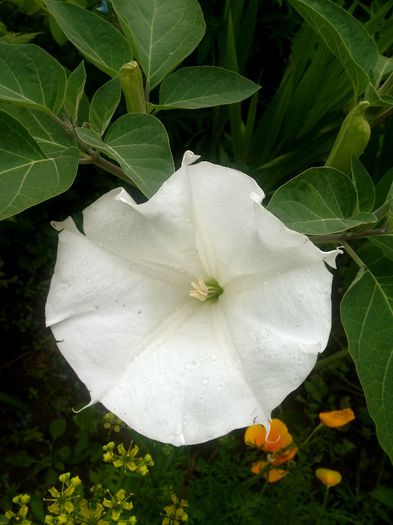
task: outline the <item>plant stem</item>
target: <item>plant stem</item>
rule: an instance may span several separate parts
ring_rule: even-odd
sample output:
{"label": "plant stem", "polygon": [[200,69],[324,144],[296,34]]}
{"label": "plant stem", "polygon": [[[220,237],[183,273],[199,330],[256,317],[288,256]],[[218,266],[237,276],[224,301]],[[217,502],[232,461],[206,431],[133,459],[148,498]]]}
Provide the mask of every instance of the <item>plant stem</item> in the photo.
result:
{"label": "plant stem", "polygon": [[[131,179],[126,176],[121,168],[117,165],[109,161],[99,155],[91,159],[90,163],[95,165],[112,174],[115,175],[124,181],[134,186],[136,186]],[[85,164],[87,163],[83,162]]]}
{"label": "plant stem", "polygon": [[299,449],[304,447],[311,439],[323,426],[321,423],[314,428],[308,436],[301,444],[299,447]]}
{"label": "plant stem", "polygon": [[82,148],[87,155],[83,156],[79,159],[79,164],[93,164],[114,175],[126,182],[134,186],[136,186],[131,179],[127,177],[123,170],[116,164],[105,159],[95,150],[83,142],[78,136],[72,124],[66,120],[63,120],[53,114],[52,117],[65,131],[67,131]]}
{"label": "plant stem", "polygon": [[342,241],[342,244],[345,250],[352,259],[357,263],[360,268],[365,268],[366,266],[359,256],[356,253],[346,241]]}
{"label": "plant stem", "polygon": [[316,235],[310,235],[309,238],[314,242],[341,242],[344,244],[345,241],[351,240],[355,240],[369,237],[374,236],[383,235],[387,233],[387,229],[383,227],[378,229],[374,229],[358,232],[348,233],[346,232],[338,234]]}

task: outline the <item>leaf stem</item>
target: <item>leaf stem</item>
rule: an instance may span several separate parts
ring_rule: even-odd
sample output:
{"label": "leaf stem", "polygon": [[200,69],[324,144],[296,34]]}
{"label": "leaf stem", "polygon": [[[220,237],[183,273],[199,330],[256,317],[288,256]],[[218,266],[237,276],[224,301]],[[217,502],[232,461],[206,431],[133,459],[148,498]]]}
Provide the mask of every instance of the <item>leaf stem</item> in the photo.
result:
{"label": "leaf stem", "polygon": [[136,186],[129,177],[127,177],[123,170],[116,164],[105,159],[95,150],[87,145],[80,139],[76,133],[73,125],[67,120],[63,120],[53,114],[52,117],[67,133],[69,133],[80,146],[87,155],[81,156],[79,160],[79,164],[92,164],[118,177],[124,181],[134,186]]}
{"label": "leaf stem", "polygon": [[351,247],[348,242],[344,241],[342,241],[342,244],[345,250],[352,259],[357,263],[360,268],[365,268],[366,266],[365,264],[357,254]]}
{"label": "leaf stem", "polygon": [[341,242],[343,243],[350,240],[354,240],[361,239],[373,236],[383,235],[387,233],[387,229],[383,226],[382,228],[367,230],[366,231],[350,232],[349,233],[345,232],[337,234],[317,235],[309,235],[310,240],[314,242],[326,243],[331,242]]}
{"label": "leaf stem", "polygon": [[81,163],[82,159],[81,159],[80,163],[85,164],[89,163],[94,165],[118,177],[124,181],[134,186],[135,185],[131,179],[126,176],[121,168],[117,165],[107,160],[100,155],[97,155],[90,157],[90,161],[85,160]]}

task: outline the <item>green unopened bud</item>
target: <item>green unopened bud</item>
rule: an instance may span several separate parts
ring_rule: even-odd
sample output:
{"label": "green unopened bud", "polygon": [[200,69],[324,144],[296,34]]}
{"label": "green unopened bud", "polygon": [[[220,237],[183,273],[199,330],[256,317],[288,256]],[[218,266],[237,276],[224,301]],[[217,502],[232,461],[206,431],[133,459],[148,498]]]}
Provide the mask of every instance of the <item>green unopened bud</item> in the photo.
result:
{"label": "green unopened bud", "polygon": [[353,154],[357,159],[364,151],[370,138],[371,132],[369,123],[363,114],[364,109],[369,106],[369,102],[362,101],[348,113],[342,124],[332,149],[326,162],[326,166],[337,169],[349,175],[351,172],[351,160]]}
{"label": "green unopened bud", "polygon": [[142,73],[138,64],[135,60],[122,65],[119,72],[119,77],[123,93],[126,101],[127,111],[130,113],[146,113],[146,103],[144,91]]}

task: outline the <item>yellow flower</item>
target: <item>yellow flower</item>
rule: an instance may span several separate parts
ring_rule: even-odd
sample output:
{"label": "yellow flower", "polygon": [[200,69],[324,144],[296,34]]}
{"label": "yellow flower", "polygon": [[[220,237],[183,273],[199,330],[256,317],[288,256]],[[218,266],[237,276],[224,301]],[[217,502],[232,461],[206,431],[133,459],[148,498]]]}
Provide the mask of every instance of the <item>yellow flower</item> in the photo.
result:
{"label": "yellow flower", "polygon": [[328,487],[332,487],[339,484],[342,480],[342,476],[340,472],[333,470],[325,468],[318,468],[315,472],[316,477],[325,485]]}
{"label": "yellow flower", "polygon": [[347,409],[336,410],[325,412],[321,412],[319,415],[320,422],[325,426],[332,428],[338,428],[346,424],[355,419],[355,414],[351,408],[345,408]]}
{"label": "yellow flower", "polygon": [[272,468],[272,464],[268,461],[261,460],[253,464],[250,470],[255,474],[259,474],[261,473],[268,483],[276,483],[284,477],[289,473],[287,470],[281,469]]}

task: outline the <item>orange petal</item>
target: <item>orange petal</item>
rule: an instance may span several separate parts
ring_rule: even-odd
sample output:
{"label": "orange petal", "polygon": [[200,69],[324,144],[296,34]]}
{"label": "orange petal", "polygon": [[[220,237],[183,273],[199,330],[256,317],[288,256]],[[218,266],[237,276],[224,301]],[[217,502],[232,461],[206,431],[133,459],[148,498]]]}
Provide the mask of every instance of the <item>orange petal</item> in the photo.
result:
{"label": "orange petal", "polygon": [[248,427],[245,432],[244,440],[247,445],[256,447],[268,452],[273,452],[286,447],[293,442],[292,436],[289,434],[287,426],[279,419],[272,419],[268,435],[267,436],[265,427],[259,424]]}
{"label": "orange petal", "polygon": [[262,448],[264,444],[265,440],[266,432],[265,428],[262,425],[258,424],[257,425],[253,425],[247,428],[245,432],[244,439],[245,444],[249,446],[257,447],[258,448]]}
{"label": "orange petal", "polygon": [[279,419],[272,419],[269,434],[266,436],[263,448],[266,451],[273,452],[285,447],[292,443],[293,440],[291,435],[289,434],[287,426]]}
{"label": "orange petal", "polygon": [[330,428],[337,428],[343,426],[351,421],[355,419],[355,414],[351,408],[344,409],[325,412],[321,412],[319,415],[320,422],[324,425]]}
{"label": "orange petal", "polygon": [[328,487],[332,487],[338,484],[342,481],[342,477],[341,473],[337,471],[324,468],[318,468],[315,472],[316,477],[325,485]]}
{"label": "orange petal", "polygon": [[285,463],[294,458],[298,451],[298,448],[295,446],[293,446],[282,452],[280,451],[279,451],[274,454],[273,454],[271,458],[269,456],[269,461],[270,461],[272,465],[281,465]]}
{"label": "orange petal", "polygon": [[258,474],[262,472],[262,476],[270,483],[275,483],[284,477],[289,473],[287,470],[271,468],[271,464],[266,461],[258,461],[252,465],[251,469],[250,469],[252,473]]}

